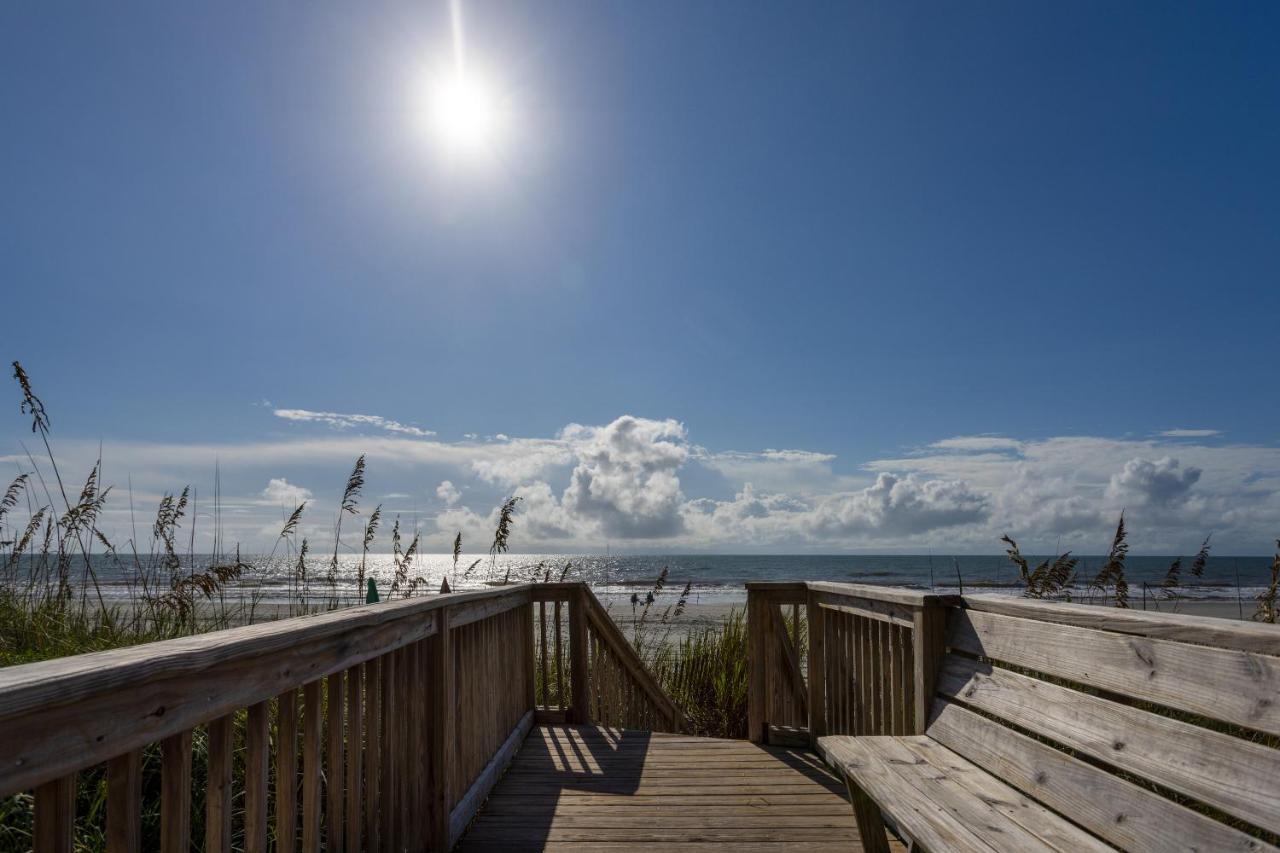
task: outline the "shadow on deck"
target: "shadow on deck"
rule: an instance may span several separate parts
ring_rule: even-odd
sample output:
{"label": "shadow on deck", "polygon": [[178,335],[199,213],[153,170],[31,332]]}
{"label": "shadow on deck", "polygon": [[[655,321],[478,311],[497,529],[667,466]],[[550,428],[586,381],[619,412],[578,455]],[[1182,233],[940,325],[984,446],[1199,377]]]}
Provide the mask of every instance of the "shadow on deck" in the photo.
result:
{"label": "shadow on deck", "polygon": [[765,747],[750,742],[582,726],[542,726],[534,729],[456,849],[467,852],[549,850],[576,851],[674,850],[707,851],[860,850],[854,820],[842,785],[815,754],[802,750]]}

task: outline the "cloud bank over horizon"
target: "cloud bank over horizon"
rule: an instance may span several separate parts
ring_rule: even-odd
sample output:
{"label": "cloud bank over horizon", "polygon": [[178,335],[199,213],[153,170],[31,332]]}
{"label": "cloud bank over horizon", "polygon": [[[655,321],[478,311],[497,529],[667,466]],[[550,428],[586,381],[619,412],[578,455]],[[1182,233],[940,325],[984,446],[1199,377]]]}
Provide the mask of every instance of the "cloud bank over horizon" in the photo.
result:
{"label": "cloud bank over horizon", "polygon": [[[1071,549],[1085,554],[1102,550],[1121,511],[1126,511],[1135,553],[1189,553],[1211,530],[1220,553],[1264,553],[1280,533],[1280,446],[1229,444],[1216,429],[1168,429],[1144,437],[1055,436],[1028,440],[996,435],[954,435],[889,456],[858,461],[805,449],[713,450],[694,443],[692,431],[680,421],[624,415],[602,425],[567,424],[552,437],[470,436],[452,442],[383,416],[273,409],[289,431],[261,441],[236,444],[114,443],[104,446],[105,482],[129,481],[136,512],[143,513],[165,492],[196,485],[196,542],[212,538],[211,473],[216,459],[220,479],[223,537],[251,549],[268,546],[297,502],[309,501],[302,533],[321,540],[330,536],[345,475],[358,454],[367,457],[367,483],[360,507],[367,513],[377,504],[423,534],[423,551],[445,551],[460,530],[471,552],[488,546],[498,504],[510,494],[521,498],[512,545],[513,552],[683,551],[748,552],[886,552],[999,553],[1001,533],[1011,533],[1029,550]],[[99,451],[95,442],[60,441],[63,472],[87,470]],[[132,533],[128,501],[120,494],[103,515],[103,528],[119,542]],[[30,467],[25,455],[0,456],[16,472]]]}

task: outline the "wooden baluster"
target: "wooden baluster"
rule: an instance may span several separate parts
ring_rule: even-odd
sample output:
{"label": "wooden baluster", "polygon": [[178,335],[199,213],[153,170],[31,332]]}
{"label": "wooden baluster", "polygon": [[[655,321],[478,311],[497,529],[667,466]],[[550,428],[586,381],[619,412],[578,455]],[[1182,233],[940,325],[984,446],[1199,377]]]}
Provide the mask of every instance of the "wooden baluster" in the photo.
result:
{"label": "wooden baluster", "polygon": [[842,643],[842,658],[846,661],[847,673],[841,684],[841,690],[848,695],[849,699],[845,723],[845,733],[858,735],[867,733],[864,726],[865,704],[862,692],[866,684],[863,655],[864,648],[863,619],[843,612],[841,616],[844,624]]}
{"label": "wooden baluster", "polygon": [[267,702],[260,702],[248,707],[246,723],[245,796],[245,828],[244,843],[246,853],[266,853],[268,833],[269,718],[269,711]]}
{"label": "wooden baluster", "polygon": [[807,664],[808,692],[808,726],[810,733],[811,748],[816,748],[816,738],[826,735],[826,711],[825,684],[826,662],[826,621],[824,612],[817,604],[814,595],[810,592],[806,606],[809,644]]}
{"label": "wooden baluster", "polygon": [[747,605],[748,655],[749,676],[748,695],[748,740],[759,743],[766,741],[767,712],[766,697],[767,682],[764,607],[766,603],[762,595],[749,589]]}
{"label": "wooden baluster", "polygon": [[399,769],[401,765],[404,742],[402,738],[402,715],[403,695],[400,691],[400,672],[402,653],[399,649],[382,657],[382,709],[383,723],[381,738],[383,754],[382,763],[382,777],[380,786],[381,834],[384,848],[390,850],[401,850],[396,817],[403,807],[399,786]]}
{"label": "wooden baluster", "polygon": [[421,647],[424,641],[418,641],[406,646],[401,676],[401,684],[404,701],[404,760],[400,770],[401,805],[397,815],[399,839],[397,849],[405,848],[416,851],[421,847],[421,823],[426,817],[422,802],[419,798],[419,788],[423,767],[422,743],[423,713],[423,680],[419,667]]}
{"label": "wooden baluster", "polygon": [[34,844],[34,853],[72,853],[75,813],[76,774],[72,773],[41,785],[35,789]]}
{"label": "wooden baluster", "polygon": [[277,733],[275,805],[276,811],[276,853],[292,853],[296,850],[297,832],[297,816],[298,706],[296,690],[289,690],[277,697]]}
{"label": "wooden baluster", "polygon": [[345,683],[344,672],[336,672],[326,678],[327,699],[326,712],[326,763],[325,767],[326,795],[325,813],[326,837],[326,850],[332,853],[343,853],[344,765],[344,729]]}
{"label": "wooden baluster", "polygon": [[849,674],[850,670],[849,651],[849,617],[839,611],[831,611],[832,646],[837,651],[832,658],[831,681],[831,692],[832,716],[836,726],[833,730],[837,734],[851,734],[852,730],[849,726]]}
{"label": "wooden baluster", "polygon": [[231,840],[231,793],[233,746],[233,716],[227,715],[210,722],[207,727],[208,749],[208,776],[206,788],[205,853],[229,853]]}
{"label": "wooden baluster", "polygon": [[589,688],[586,652],[587,640],[587,596],[591,594],[587,587],[579,588],[577,597],[572,601],[570,606],[569,645],[573,715],[572,722],[582,725],[591,724],[588,708],[588,692]]}
{"label": "wooden baluster", "polygon": [[362,798],[363,744],[363,688],[361,667],[357,665],[347,669],[347,693],[346,784],[346,848],[354,853],[360,853],[363,838],[361,815]]}
{"label": "wooden baluster", "polygon": [[836,665],[842,652],[837,640],[836,632],[839,613],[835,611],[826,611],[823,618],[825,635],[824,644],[826,650],[824,655],[825,667],[823,677],[824,691],[827,703],[825,713],[826,721],[825,734],[841,734],[839,720],[836,707],[837,682],[834,674]]}
{"label": "wooden baluster", "polygon": [[538,603],[538,616],[539,636],[541,641],[538,645],[538,650],[540,667],[543,678],[543,689],[541,689],[541,706],[549,708],[551,702],[552,684],[547,674],[547,602],[542,601]]}
{"label": "wooden baluster", "polygon": [[565,701],[564,680],[564,673],[561,638],[561,627],[562,605],[558,599],[553,605],[553,619],[555,627],[554,637],[555,679],[557,704],[563,708],[569,704]]}
{"label": "wooden baluster", "polygon": [[915,682],[911,675],[911,669],[914,665],[915,656],[911,643],[914,635],[910,628],[900,628],[902,639],[902,667],[901,671],[902,687],[902,729],[901,734],[914,734],[913,724],[911,724],[911,712],[915,706]]}
{"label": "wooden baluster", "polygon": [[141,771],[142,755],[141,750],[136,750],[111,760],[107,767],[108,796],[107,803],[106,844],[107,853],[137,853],[141,848]]}
{"label": "wooden baluster", "polygon": [[860,698],[859,707],[859,722],[856,734],[866,735],[875,734],[872,706],[874,693],[872,664],[873,652],[871,640],[871,619],[855,617],[858,640],[857,654],[858,658],[858,682],[857,687]]}
{"label": "wooden baluster", "polygon": [[450,827],[449,823],[451,800],[449,788],[450,761],[455,733],[455,685],[453,675],[453,656],[449,623],[449,609],[437,610],[437,633],[428,640],[424,662],[430,675],[430,680],[426,679],[429,691],[430,727],[427,733],[427,750],[428,760],[426,784],[427,788],[427,846],[432,851],[448,851],[450,846]]}
{"label": "wooden baluster", "polygon": [[161,853],[188,853],[190,845],[191,756],[192,732],[188,730],[163,740],[161,746],[162,757],[161,840]]}
{"label": "wooden baluster", "polygon": [[304,851],[318,851],[321,847],[321,778],[322,684],[318,679],[304,685],[303,740],[303,820],[302,846]]}
{"label": "wooden baluster", "polygon": [[365,756],[365,820],[367,849],[373,851],[381,850],[380,787],[382,776],[382,698],[384,689],[382,685],[382,662],[385,658],[379,657],[364,663],[365,673],[366,709],[365,716],[366,737]]}
{"label": "wooden baluster", "polygon": [[535,643],[533,633],[533,611],[532,604],[526,604],[519,609],[518,624],[520,635],[520,640],[522,675],[525,681],[526,704],[529,710],[535,709],[537,705],[535,665]]}

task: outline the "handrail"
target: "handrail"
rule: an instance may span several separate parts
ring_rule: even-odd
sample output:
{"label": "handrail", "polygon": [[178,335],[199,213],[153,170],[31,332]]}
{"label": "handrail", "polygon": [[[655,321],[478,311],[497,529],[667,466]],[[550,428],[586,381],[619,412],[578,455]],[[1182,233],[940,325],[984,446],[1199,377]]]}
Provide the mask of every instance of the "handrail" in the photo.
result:
{"label": "handrail", "polygon": [[[960,603],[960,597],[921,590],[860,584],[820,582],[755,582],[747,584],[750,655],[749,704],[749,736],[752,740],[790,743],[806,729],[809,742],[830,731],[866,734],[903,734],[923,730],[941,653],[947,608]],[[798,677],[799,653],[783,628],[781,606],[793,606],[796,620],[807,622],[808,649],[803,665],[807,676],[802,683]]]}
{"label": "handrail", "polygon": [[807,733],[811,741],[826,733],[869,734],[923,733],[927,723],[937,675],[943,657],[948,613],[958,609],[1131,635],[1276,656],[1280,646],[1280,630],[1274,626],[1182,614],[1144,612],[988,594],[953,595],[900,587],[824,582],[755,582],[747,584],[751,658],[749,697],[749,735],[753,740],[788,739],[796,712],[789,638],[777,623],[779,606],[802,603],[809,639],[807,659]]}
{"label": "handrail", "polygon": [[1143,611],[987,594],[969,594],[962,597],[962,605],[968,609],[1027,618],[1073,626],[1099,629],[1145,637],[1174,639],[1189,643],[1275,655],[1280,647],[1280,629],[1276,625],[1190,614]]}
{"label": "handrail", "polygon": [[649,699],[667,719],[673,732],[683,732],[685,728],[684,715],[673,699],[665,692],[649,669],[612,619],[592,590],[583,583],[582,593],[589,619],[601,638],[609,644],[611,650],[629,671],[636,685],[645,692]]}
{"label": "handrail", "polygon": [[[593,703],[601,705],[610,687],[610,674],[604,670],[606,661],[591,653],[592,637],[601,644],[600,651],[622,668],[631,684],[655,710],[668,730],[679,733],[685,730],[684,716],[678,705],[665,691],[589,586],[582,582],[534,583],[531,588],[532,601],[540,607],[545,603],[555,604],[551,638],[542,640],[548,644],[555,640],[555,666],[549,665],[549,655],[545,647],[535,667],[547,679],[553,679],[557,687],[556,694],[560,699],[565,665],[560,639],[561,627],[559,605],[568,604],[568,657],[570,702],[563,716],[570,722],[584,724],[601,723],[591,711]],[[545,613],[538,617],[545,625]],[[544,684],[544,690],[549,693],[550,684]]]}
{"label": "handrail", "polygon": [[[118,690],[123,682],[132,687],[164,678],[199,675],[212,666],[265,657],[310,642],[345,636],[356,630],[373,629],[430,615],[446,607],[451,609],[450,625],[459,626],[486,616],[483,603],[527,594],[532,584],[521,584],[490,590],[397,600],[239,627],[208,633],[0,668],[0,720],[29,710],[46,710],[50,705],[84,701],[108,690]],[[293,676],[296,686],[343,667],[336,663],[326,671]],[[421,622],[415,640],[435,634],[434,621]]]}
{"label": "handrail", "polygon": [[[0,674],[0,797],[35,788],[35,846],[40,850],[71,851],[77,774],[106,763],[108,780],[107,834],[136,849],[140,832],[142,748],[161,744],[161,849],[188,850],[191,830],[192,728],[208,724],[207,753],[206,793],[205,850],[230,850],[233,729],[244,727],[247,755],[244,764],[245,851],[266,851],[269,788],[274,788],[277,837],[290,849],[300,824],[304,849],[326,848],[449,849],[532,721],[531,584],[519,584],[492,590],[399,600],[125,648],[5,668]],[[268,767],[274,754],[277,778],[301,779],[301,803],[293,785],[269,785]]]}

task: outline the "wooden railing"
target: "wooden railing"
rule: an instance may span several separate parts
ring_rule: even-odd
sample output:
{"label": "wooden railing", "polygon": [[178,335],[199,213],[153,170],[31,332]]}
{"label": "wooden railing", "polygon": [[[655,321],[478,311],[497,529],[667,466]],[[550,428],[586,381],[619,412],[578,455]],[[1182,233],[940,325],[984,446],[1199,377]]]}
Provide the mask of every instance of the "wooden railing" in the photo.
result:
{"label": "wooden railing", "polygon": [[959,602],[958,598],[899,588],[829,583],[771,583],[748,583],[748,622],[750,649],[749,739],[774,743],[810,742],[823,734],[905,734],[923,731],[942,650],[947,607]]}
{"label": "wooden railing", "polygon": [[580,583],[549,583],[533,585],[535,658],[534,671],[537,684],[534,705],[538,722],[589,723],[613,727],[675,732],[684,730],[683,714],[662,688],[587,585]]}
{"label": "wooden railing", "polygon": [[[537,717],[680,730],[681,714],[660,689],[585,584],[524,584],[488,591],[401,600],[0,670],[0,798],[34,790],[34,847],[40,852],[72,850],[78,774],[106,772],[106,848],[113,853],[150,849],[186,853],[193,846],[193,823],[206,851],[306,850],[444,850],[453,846]],[[158,797],[159,822],[142,823],[144,753],[149,761],[148,809]]]}

